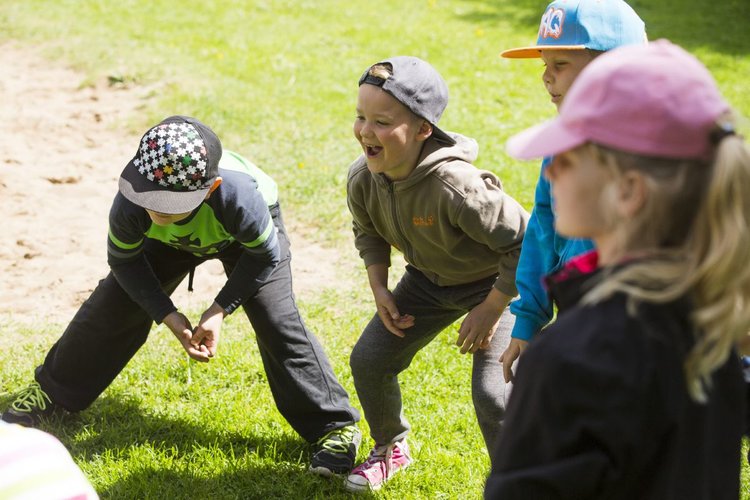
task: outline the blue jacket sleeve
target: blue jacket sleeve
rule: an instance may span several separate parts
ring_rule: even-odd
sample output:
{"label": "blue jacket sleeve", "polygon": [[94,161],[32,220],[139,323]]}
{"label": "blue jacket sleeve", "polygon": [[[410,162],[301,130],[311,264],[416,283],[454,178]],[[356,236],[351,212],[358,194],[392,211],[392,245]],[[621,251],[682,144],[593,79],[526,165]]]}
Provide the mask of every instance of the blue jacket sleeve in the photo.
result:
{"label": "blue jacket sleeve", "polygon": [[534,206],[523,242],[516,275],[516,283],[519,293],[519,298],[510,303],[510,308],[516,319],[512,334],[513,338],[528,341],[553,319],[553,305],[543,284],[543,278],[556,270],[569,259],[593,249],[593,243],[588,240],[566,239],[555,233],[550,184],[543,175],[552,158],[545,158],[542,164],[540,175],[536,188]]}
{"label": "blue jacket sleeve", "polygon": [[552,303],[543,285],[542,278],[556,266],[558,259],[554,251],[554,218],[552,213],[549,182],[542,176],[547,164],[545,159],[535,191],[535,202],[522,245],[516,276],[516,283],[519,293],[519,298],[510,303],[511,312],[517,317],[512,333],[512,337],[527,341],[551,321],[553,314]]}

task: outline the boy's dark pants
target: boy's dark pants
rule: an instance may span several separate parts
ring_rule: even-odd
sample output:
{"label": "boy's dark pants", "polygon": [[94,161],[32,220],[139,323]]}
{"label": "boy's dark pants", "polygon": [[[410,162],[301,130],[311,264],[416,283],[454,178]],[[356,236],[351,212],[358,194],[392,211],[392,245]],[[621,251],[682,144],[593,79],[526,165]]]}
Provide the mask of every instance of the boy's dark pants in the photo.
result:
{"label": "boy's dark pants", "polygon": [[[259,349],[272,393],[278,409],[291,426],[305,439],[313,442],[329,431],[359,421],[359,413],[349,404],[348,395],[336,378],[321,345],[304,324],[293,296],[289,244],[279,209],[275,207],[272,212],[278,234],[282,260],[256,294],[246,301],[243,307],[255,331]],[[83,304],[59,340],[53,345],[44,362],[36,371],[36,379],[54,402],[70,411],[78,411],[87,407],[105,390],[147,339],[153,320],[132,300],[110,272]],[[148,260],[166,292],[171,294],[192,268],[211,257],[220,259],[228,275],[232,271],[243,249],[236,242],[228,248],[209,257],[198,257],[148,239],[145,250]],[[176,356],[181,348],[175,339]]]}

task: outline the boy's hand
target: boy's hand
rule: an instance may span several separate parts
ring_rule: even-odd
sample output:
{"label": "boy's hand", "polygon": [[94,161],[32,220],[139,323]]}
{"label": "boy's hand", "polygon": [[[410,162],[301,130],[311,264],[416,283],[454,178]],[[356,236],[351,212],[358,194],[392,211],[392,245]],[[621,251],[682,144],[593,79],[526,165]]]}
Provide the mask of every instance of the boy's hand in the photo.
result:
{"label": "boy's hand", "polygon": [[215,356],[225,313],[224,309],[215,302],[202,314],[202,316],[190,342],[193,348],[197,350],[206,350],[209,358]]}
{"label": "boy's hand", "polygon": [[401,315],[396,304],[392,294],[387,288],[383,287],[373,291],[375,301],[378,315],[385,326],[391,333],[402,338],[406,335],[402,330],[413,326],[415,321],[414,315]]}
{"label": "boy's hand", "polygon": [[528,341],[515,338],[511,338],[509,345],[499,359],[499,360],[503,365],[503,369],[504,379],[506,383],[512,382],[514,377],[512,366],[515,360],[521,355],[528,345]]}
{"label": "boy's hand", "polygon": [[187,317],[178,311],[174,311],[166,316],[162,321],[172,332],[180,342],[187,353],[191,358],[201,362],[205,362],[209,361],[208,351],[205,347],[196,349],[190,342],[193,336],[192,327]]}
{"label": "boy's hand", "polygon": [[512,298],[493,287],[488,294],[484,301],[472,309],[467,315],[461,325],[456,345],[460,347],[462,355],[468,352],[474,353],[479,349],[487,349],[497,328],[500,316]]}
{"label": "boy's hand", "polygon": [[460,351],[463,355],[468,352],[473,353],[480,349],[484,349],[488,348],[498,324],[502,310],[497,310],[494,304],[484,301],[471,310],[463,321],[459,330],[459,335],[456,342],[457,346],[461,347]]}

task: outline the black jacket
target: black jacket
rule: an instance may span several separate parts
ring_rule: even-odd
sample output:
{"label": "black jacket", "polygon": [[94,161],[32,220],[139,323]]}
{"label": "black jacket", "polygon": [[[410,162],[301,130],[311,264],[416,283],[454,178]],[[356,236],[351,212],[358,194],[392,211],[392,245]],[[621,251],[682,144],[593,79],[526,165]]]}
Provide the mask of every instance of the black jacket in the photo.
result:
{"label": "black jacket", "polygon": [[551,292],[560,308],[558,320],[533,342],[521,358],[500,441],[493,458],[493,470],[486,484],[485,497],[502,499],[591,498],[622,499],[735,499],[739,498],[740,452],[744,423],[744,389],[739,361],[735,354],[715,373],[707,405],[697,404],[688,395],[682,364],[693,343],[686,300],[665,305],[639,304],[635,315],[627,314],[625,297],[620,294],[592,307],[575,305],[584,292],[601,274],[569,274],[563,279],[554,280]]}

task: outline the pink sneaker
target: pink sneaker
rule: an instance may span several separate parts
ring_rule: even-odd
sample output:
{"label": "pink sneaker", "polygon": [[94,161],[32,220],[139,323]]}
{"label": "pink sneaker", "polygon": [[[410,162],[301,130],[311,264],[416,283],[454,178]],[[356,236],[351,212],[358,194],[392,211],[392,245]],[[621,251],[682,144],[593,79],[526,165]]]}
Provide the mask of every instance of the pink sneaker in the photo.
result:
{"label": "pink sneaker", "polygon": [[412,462],[405,438],[404,440],[387,445],[376,445],[372,450],[367,460],[352,470],[351,474],[346,479],[345,486],[348,491],[359,492],[380,489],[382,485],[400,470],[409,466]]}

